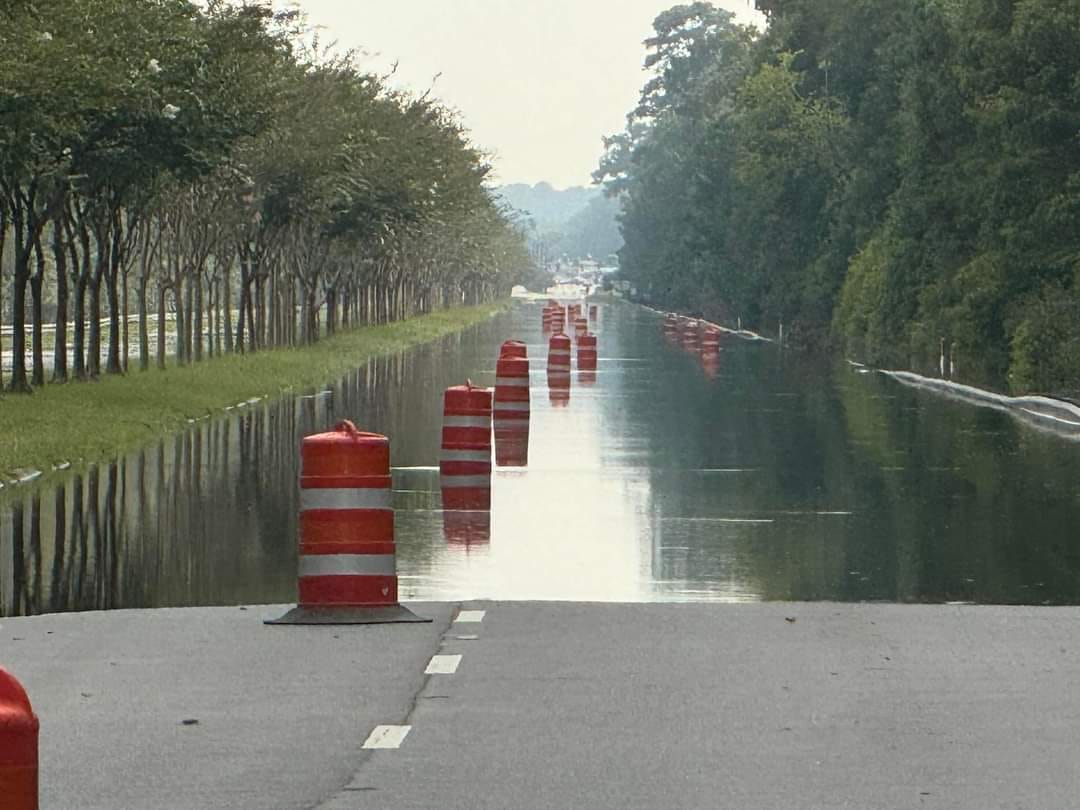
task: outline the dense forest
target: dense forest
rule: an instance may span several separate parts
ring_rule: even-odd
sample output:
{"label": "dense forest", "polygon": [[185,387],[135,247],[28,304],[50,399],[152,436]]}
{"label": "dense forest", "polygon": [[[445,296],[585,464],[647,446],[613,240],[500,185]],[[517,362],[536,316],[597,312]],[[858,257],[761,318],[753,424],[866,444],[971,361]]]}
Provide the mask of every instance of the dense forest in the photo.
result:
{"label": "dense forest", "polygon": [[505,294],[530,262],[521,228],[487,185],[489,166],[452,111],[428,94],[417,96],[389,89],[388,79],[362,71],[353,55],[324,48],[298,11],[273,12],[269,3],[173,0],[5,0],[0,11],[0,295],[0,313],[10,312],[12,364],[8,390],[27,391],[46,383],[127,371],[131,342],[138,367],[191,362],[223,353],[308,343],[343,326],[384,321]]}
{"label": "dense forest", "polygon": [[910,365],[943,352],[974,377],[1005,382],[1015,391],[1041,390],[1076,396],[1080,386],[1080,2],[1063,0],[757,0],[769,20],[765,32],[736,24],[731,14],[702,2],[673,7],[656,18],[645,64],[652,71],[624,132],[611,137],[596,177],[623,200],[621,267],[645,299],[662,306],[697,311],[775,332],[779,326],[804,346],[836,345],[868,362]]}

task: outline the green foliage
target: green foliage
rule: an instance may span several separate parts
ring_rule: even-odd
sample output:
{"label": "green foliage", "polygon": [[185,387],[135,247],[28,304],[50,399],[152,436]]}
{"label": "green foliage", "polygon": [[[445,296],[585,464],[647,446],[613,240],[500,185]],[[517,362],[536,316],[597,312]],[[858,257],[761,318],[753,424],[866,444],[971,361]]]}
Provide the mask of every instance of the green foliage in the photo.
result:
{"label": "green foliage", "polygon": [[1008,380],[1014,390],[1075,391],[1080,385],[1080,369],[1070,326],[1080,294],[1073,272],[1080,258],[1080,64],[1080,6],[1072,0],[787,0],[757,4],[768,12],[769,30],[754,35],[706,2],[677,6],[657,17],[645,64],[653,71],[625,132],[610,138],[597,176],[624,199],[622,273],[656,305],[713,311],[770,332],[782,321],[794,335],[828,336],[869,361],[900,364],[936,359],[943,342],[959,367],[986,380]]}

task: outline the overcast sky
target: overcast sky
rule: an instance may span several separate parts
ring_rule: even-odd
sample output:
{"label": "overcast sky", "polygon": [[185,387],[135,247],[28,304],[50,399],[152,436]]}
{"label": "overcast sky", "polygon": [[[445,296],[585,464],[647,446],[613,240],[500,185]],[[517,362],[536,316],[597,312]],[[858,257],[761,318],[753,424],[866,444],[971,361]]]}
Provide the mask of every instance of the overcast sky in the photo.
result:
{"label": "overcast sky", "polygon": [[[406,0],[298,0],[311,22],[324,27],[323,40],[336,39],[342,48],[359,48],[371,54],[364,64],[379,73],[398,61],[397,81],[422,92],[436,74],[435,95],[460,111],[477,144],[493,154],[498,183],[547,181],[558,187],[588,184],[602,150],[601,136],[620,131],[644,81],[642,41],[651,33],[652,19],[676,0]],[[735,11],[741,21],[764,25],[763,17],[753,11],[753,0],[722,0],[715,4]]]}

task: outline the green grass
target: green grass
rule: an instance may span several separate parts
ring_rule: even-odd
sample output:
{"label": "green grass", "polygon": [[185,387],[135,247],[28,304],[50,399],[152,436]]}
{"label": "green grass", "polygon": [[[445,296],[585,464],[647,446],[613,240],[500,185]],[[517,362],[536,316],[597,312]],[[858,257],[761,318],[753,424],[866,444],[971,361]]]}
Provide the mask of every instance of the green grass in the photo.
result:
{"label": "green grass", "polygon": [[365,327],[338,334],[311,347],[265,351],[250,355],[229,355],[190,366],[131,373],[124,377],[104,377],[94,382],[47,386],[30,395],[0,395],[0,477],[11,478],[18,469],[52,470],[52,466],[66,461],[75,466],[107,459],[144,445],[156,437],[185,428],[189,419],[218,415],[227,407],[255,397],[276,397],[289,390],[303,390],[336,381],[371,358],[427,342],[486,319],[509,305],[503,303],[448,310],[388,325]]}

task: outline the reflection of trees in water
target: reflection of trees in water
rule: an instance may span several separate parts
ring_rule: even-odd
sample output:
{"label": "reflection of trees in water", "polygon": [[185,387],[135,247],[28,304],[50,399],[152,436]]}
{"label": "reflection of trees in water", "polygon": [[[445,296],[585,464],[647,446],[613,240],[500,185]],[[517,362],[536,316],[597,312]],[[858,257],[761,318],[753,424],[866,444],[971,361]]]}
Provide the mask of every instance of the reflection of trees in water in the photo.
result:
{"label": "reflection of trees in water", "polygon": [[297,484],[300,444],[304,435],[327,430],[346,417],[364,429],[390,434],[395,458],[407,464],[431,463],[438,445],[442,389],[465,378],[470,358],[496,344],[496,329],[490,324],[415,350],[377,358],[332,385],[328,394],[313,392],[239,410],[227,417],[201,422],[113,463],[93,465],[66,478],[52,488],[21,495],[11,492],[0,506],[0,615],[149,606],[233,604],[295,600]]}
{"label": "reflection of trees in water", "polygon": [[[640,448],[649,477],[653,577],[673,588],[725,582],[766,599],[1029,602],[1080,603],[1080,547],[1073,528],[1080,516],[1074,481],[1080,480],[1080,457],[1074,446],[1020,427],[1005,415],[914,394],[877,375],[861,375],[843,367],[833,369],[769,348],[736,344],[724,352],[720,377],[711,382],[678,349],[665,346],[657,323],[638,328],[617,322],[634,350],[620,353],[663,359],[615,376],[623,396],[609,399],[609,419],[630,444],[612,445],[612,464],[628,446]],[[667,517],[720,515],[774,520],[760,525],[680,524]],[[754,473],[707,476],[688,474],[687,468],[752,468]],[[851,516],[814,516],[813,511],[854,510]],[[635,377],[648,367],[657,379]]]}

